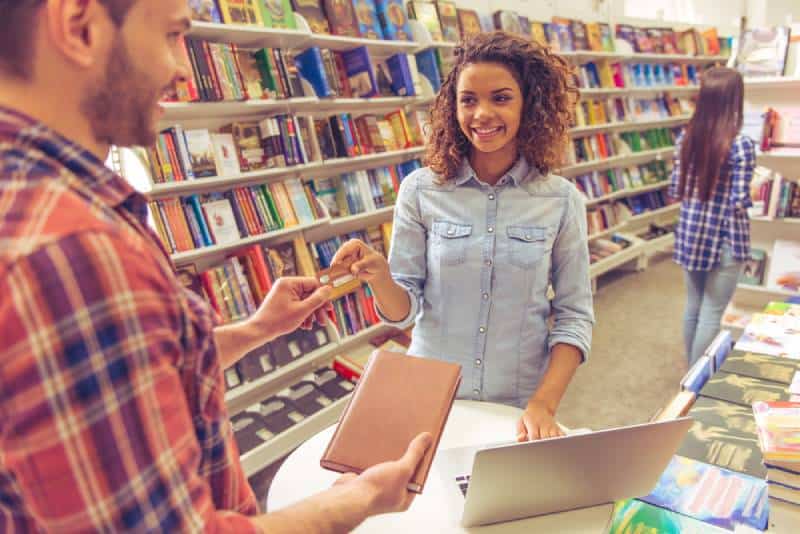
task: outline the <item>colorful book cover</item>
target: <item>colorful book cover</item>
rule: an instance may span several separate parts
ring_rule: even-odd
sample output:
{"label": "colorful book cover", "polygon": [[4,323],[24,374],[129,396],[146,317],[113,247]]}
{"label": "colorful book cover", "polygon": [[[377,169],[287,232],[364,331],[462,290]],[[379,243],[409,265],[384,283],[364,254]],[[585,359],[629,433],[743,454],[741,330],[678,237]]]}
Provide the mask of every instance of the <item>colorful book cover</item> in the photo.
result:
{"label": "colorful book cover", "polygon": [[429,48],[415,54],[418,69],[421,74],[427,78],[432,88],[434,93],[438,93],[439,89],[441,88],[442,82],[441,74],[436,59],[436,50]]}
{"label": "colorful book cover", "polygon": [[531,39],[535,42],[544,47],[549,46],[548,40],[546,35],[544,23],[537,21],[530,21],[530,29]]}
{"label": "colorful book cover", "polygon": [[800,463],[800,403],[780,401],[782,402],[755,402],[752,407],[756,423],[759,442],[765,463],[786,469],[788,463],[795,469],[789,469],[796,473],[797,467]]}
{"label": "colorful book cover", "polygon": [[214,238],[215,244],[229,244],[237,242],[241,238],[233,211],[229,200],[225,199],[211,202],[207,202],[203,204],[203,209],[205,213],[209,228]]}
{"label": "colorful book cover", "polygon": [[617,501],[614,505],[610,522],[607,532],[609,534],[702,534],[725,533],[729,531],[714,526],[635,499]]}
{"label": "colorful book cover", "polygon": [[307,80],[314,90],[317,97],[322,98],[333,96],[333,92],[325,72],[321,51],[318,47],[311,47],[294,57],[295,63],[301,76]]}
{"label": "colorful book cover", "polygon": [[460,38],[456,4],[454,2],[443,0],[437,0],[436,5],[443,36],[444,40],[450,42],[458,42]]}
{"label": "colorful book cover", "polygon": [[372,97],[378,95],[378,90],[374,72],[368,50],[364,45],[341,53],[345,64],[349,83],[354,97]]}
{"label": "colorful book cover", "polygon": [[600,23],[599,26],[600,26],[601,40],[603,46],[603,50],[609,52],[615,52],[615,45],[613,33],[609,24],[604,23]]}
{"label": "colorful book cover", "polygon": [[308,23],[312,33],[321,34],[326,34],[330,33],[330,26],[324,11],[320,0],[292,0],[292,9],[297,13],[303,16]]}
{"label": "colorful book cover", "polygon": [[197,178],[216,176],[216,169],[213,145],[211,135],[207,129],[190,129],[183,132],[185,137],[192,169]]}
{"label": "colorful book cover", "polygon": [[595,51],[604,51],[603,45],[600,24],[596,22],[590,22],[585,24],[587,43],[590,50]]}
{"label": "colorful book cover", "polygon": [[215,133],[210,136],[213,149],[213,163],[216,168],[216,175],[221,176],[233,176],[241,173],[236,145],[232,134]]}
{"label": "colorful book cover", "polygon": [[435,4],[431,2],[413,0],[407,3],[409,16],[420,22],[429,32],[432,40],[436,42],[440,42],[444,41],[442,29]]}
{"label": "colorful book cover", "polygon": [[501,30],[518,35],[522,35],[522,28],[521,28],[519,16],[516,12],[508,10],[499,10],[494,12],[493,17],[495,28]]}
{"label": "colorful book cover", "polygon": [[235,24],[263,26],[263,20],[261,14],[261,10],[258,4],[261,0],[218,0],[218,4],[225,24]]}
{"label": "colorful book cover", "polygon": [[751,248],[749,257],[745,260],[743,268],[739,278],[739,282],[747,284],[760,286],[762,284],[766,257],[766,253],[764,250],[756,248]]}
{"label": "colorful book cover", "polygon": [[358,27],[358,22],[353,4],[351,0],[324,0],[324,6],[331,28],[333,34],[342,36],[357,37],[361,37]]}
{"label": "colorful book cover", "polygon": [[264,26],[273,28],[292,29],[296,29],[296,23],[290,0],[258,0],[259,6],[261,11],[262,21]]}
{"label": "colorful book cover", "polygon": [[769,302],[762,312],[773,315],[785,315],[797,317],[800,317],[800,304],[798,304],[787,302]]}
{"label": "colorful book cover", "polygon": [[755,420],[751,408],[699,396],[687,415],[695,420],[676,454],[759,478],[766,477],[766,469],[763,464],[761,451],[757,441]]}
{"label": "colorful book cover", "polygon": [[779,289],[796,292],[800,291],[800,241],[793,241],[777,239],[774,244],[766,286]]}
{"label": "colorful book cover", "polygon": [[800,359],[800,318],[789,316],[780,316],[760,313],[752,316],[751,321],[738,341],[735,347],[740,350],[785,357],[795,359]]}
{"label": "colorful book cover", "polygon": [[215,0],[189,0],[189,5],[192,14],[191,16],[192,20],[204,22],[222,23],[222,19]]}
{"label": "colorful book cover", "polygon": [[754,28],[743,31],[739,41],[735,63],[736,68],[745,76],[781,76],[784,71],[789,44],[789,27],[780,26],[769,28]]}
{"label": "colorful book cover", "polygon": [[739,523],[761,530],[766,529],[769,511],[767,484],[765,480],[753,477],[681,456],[674,456],[651,493],[639,499],[645,502],[732,531]]}
{"label": "colorful book cover", "polygon": [[375,0],[376,7],[383,34],[385,39],[396,40],[413,40],[412,32],[408,21],[408,17],[404,8],[402,0]]}
{"label": "colorful book cover", "polygon": [[361,36],[370,39],[384,39],[384,36],[374,0],[352,0],[358,23]]}
{"label": "colorful book cover", "polygon": [[481,33],[481,28],[479,15],[476,11],[467,9],[457,9],[457,14],[460,31],[461,40],[467,40]]}
{"label": "colorful book cover", "polygon": [[570,20],[568,19],[557,17],[553,17],[551,24],[551,30],[558,41],[559,51],[575,51],[575,45],[572,34]]}

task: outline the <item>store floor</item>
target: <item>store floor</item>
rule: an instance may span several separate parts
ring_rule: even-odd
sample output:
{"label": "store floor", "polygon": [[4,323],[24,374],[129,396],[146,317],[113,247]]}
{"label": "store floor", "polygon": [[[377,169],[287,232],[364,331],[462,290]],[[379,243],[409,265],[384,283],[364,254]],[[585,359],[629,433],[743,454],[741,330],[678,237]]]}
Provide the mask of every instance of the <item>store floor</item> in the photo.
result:
{"label": "store floor", "polygon": [[[580,367],[563,400],[559,412],[559,420],[568,427],[599,429],[645,422],[679,390],[679,382],[687,368],[682,346],[681,320],[685,297],[681,269],[665,254],[651,261],[648,269],[642,272],[618,271],[610,273],[600,279],[594,303],[596,318],[592,352],[587,363]],[[279,465],[275,464],[250,479],[259,501],[263,503],[271,481]]]}

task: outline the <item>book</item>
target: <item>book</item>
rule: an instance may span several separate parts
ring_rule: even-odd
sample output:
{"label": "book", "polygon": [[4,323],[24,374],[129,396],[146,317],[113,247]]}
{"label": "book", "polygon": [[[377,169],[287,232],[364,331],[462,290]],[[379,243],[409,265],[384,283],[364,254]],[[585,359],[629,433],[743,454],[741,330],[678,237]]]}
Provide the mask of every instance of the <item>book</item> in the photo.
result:
{"label": "book", "polygon": [[416,61],[419,73],[429,81],[434,94],[438,92],[442,84],[442,79],[441,72],[438,66],[436,58],[436,52],[432,47],[415,54]]}
{"label": "book", "polygon": [[320,0],[292,0],[292,9],[303,16],[308,23],[312,33],[319,34],[326,34],[330,33],[330,26],[324,11]]}
{"label": "book", "polygon": [[241,171],[239,163],[238,155],[234,139],[232,134],[211,134],[211,140],[214,155],[213,159],[216,169],[216,176],[230,176],[240,174]]}
{"label": "book", "polygon": [[435,4],[436,6],[443,37],[444,40],[450,42],[458,42],[460,39],[460,33],[456,5],[454,2],[446,0],[436,0]]}
{"label": "book", "polygon": [[762,456],[755,433],[755,420],[751,408],[704,397],[698,397],[695,403],[689,411],[688,416],[693,418],[694,422],[676,454],[763,479],[767,471],[762,462]]}
{"label": "book", "polygon": [[212,137],[207,129],[190,129],[184,131],[184,136],[186,140],[186,145],[188,149],[191,166],[196,177],[198,178],[216,176],[217,174]]}
{"label": "book", "polygon": [[636,534],[640,533],[659,534],[701,534],[728,533],[729,531],[671,511],[663,508],[646,503],[636,499],[628,499],[614,503],[612,514],[607,531],[608,534]]}
{"label": "book", "polygon": [[743,268],[738,281],[741,283],[760,286],[762,284],[766,257],[766,253],[764,250],[756,248],[751,248],[749,256],[744,262]]}
{"label": "book", "polygon": [[699,392],[699,396],[720,400],[747,407],[758,401],[786,401],[790,400],[790,394],[785,384],[734,374],[720,372],[713,375]]}
{"label": "book", "polygon": [[222,18],[221,16],[215,0],[189,0],[189,6],[191,10],[191,18],[198,21],[205,22],[222,23]]}
{"label": "book", "polygon": [[295,63],[301,76],[307,80],[312,87],[317,97],[322,98],[335,96],[330,81],[326,75],[321,50],[317,47],[311,47],[294,57]]}
{"label": "book", "polygon": [[352,0],[358,23],[359,31],[362,37],[373,39],[384,39],[382,28],[374,0]]}
{"label": "book", "polygon": [[416,0],[412,0],[407,3],[409,17],[418,20],[428,31],[433,41],[438,42],[444,41],[442,29],[435,4],[431,2]]}
{"label": "book", "polygon": [[290,0],[257,0],[261,12],[262,22],[264,26],[273,28],[294,29],[297,27],[292,4]]}
{"label": "book", "polygon": [[205,213],[209,228],[214,238],[215,244],[230,244],[239,241],[241,238],[231,206],[230,201],[226,199],[211,202],[207,202],[202,205]]}
{"label": "book", "polygon": [[516,12],[508,10],[497,10],[493,14],[494,25],[496,29],[504,31],[518,35],[522,35],[522,30],[519,17]]}
{"label": "book", "polygon": [[328,19],[333,34],[337,35],[353,37],[361,37],[360,33],[355,9],[351,0],[324,0],[324,9]]}
{"label": "book", "polygon": [[544,23],[537,21],[530,21],[530,28],[531,40],[543,47],[548,47],[549,45],[548,39],[546,34],[545,29]]}
{"label": "book", "polygon": [[686,415],[696,399],[696,394],[691,391],[681,391],[652,419],[655,421],[662,421],[675,419]]}
{"label": "book", "polygon": [[672,459],[652,491],[639,499],[650,504],[732,531],[739,523],[761,530],[766,529],[769,511],[767,485],[765,480],[728,470],[702,462],[676,455]]}
{"label": "book", "polygon": [[712,375],[714,370],[713,366],[713,362],[707,355],[703,355],[692,365],[680,382],[682,390],[698,393]]}
{"label": "book", "polygon": [[457,15],[461,40],[465,41],[481,33],[480,19],[478,13],[474,10],[457,8]]}
{"label": "book", "polygon": [[779,239],[774,242],[767,280],[767,286],[773,288],[796,292],[800,291],[800,241],[792,241]]}
{"label": "book", "polygon": [[342,53],[348,79],[354,97],[372,97],[378,95],[378,90],[375,75],[370,57],[369,52],[366,46],[361,46],[346,51]]}
{"label": "book", "polygon": [[751,320],[737,342],[735,348],[740,350],[785,357],[795,359],[800,359],[800,318],[791,316],[785,316],[757,313],[752,316]]}
{"label": "book", "polygon": [[728,356],[720,369],[721,372],[734,374],[745,377],[750,377],[764,381],[768,381],[787,386],[791,384],[794,377],[800,370],[800,361],[781,357],[738,350],[733,350]]}
{"label": "book", "polygon": [[413,40],[413,36],[405,9],[402,0],[375,0],[376,7],[383,34],[385,39],[396,40]]}
{"label": "book", "polygon": [[752,410],[754,415],[757,428],[758,439],[765,463],[769,465],[782,466],[788,463],[796,466],[800,460],[800,403],[781,401],[776,402],[758,401],[753,403]]}
{"label": "book", "polygon": [[264,26],[259,5],[260,0],[217,0],[222,16],[223,20],[225,24],[236,24]]}
{"label": "book", "polygon": [[[340,472],[360,472],[376,464],[400,458],[405,452],[410,442],[421,432],[431,432],[433,441],[408,487],[413,493],[421,493],[461,379],[460,365],[437,360],[378,350],[371,356],[320,462],[322,467]],[[401,420],[385,416],[399,411],[403,413]],[[375,441],[373,436],[381,436],[380,441]]]}
{"label": "book", "polygon": [[779,76],[783,75],[789,43],[789,37],[790,31],[789,27],[777,26],[779,27],[745,29],[741,34],[735,60],[735,67],[745,76]]}

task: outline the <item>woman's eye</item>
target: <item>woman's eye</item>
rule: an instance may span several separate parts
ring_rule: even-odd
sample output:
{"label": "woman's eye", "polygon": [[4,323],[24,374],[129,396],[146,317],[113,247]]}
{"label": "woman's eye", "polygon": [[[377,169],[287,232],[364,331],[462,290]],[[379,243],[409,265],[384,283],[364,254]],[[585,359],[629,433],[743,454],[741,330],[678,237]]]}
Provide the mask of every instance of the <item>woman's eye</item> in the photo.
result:
{"label": "woman's eye", "polygon": [[474,98],[468,97],[463,97],[465,98],[461,98],[460,103],[464,105],[470,105],[474,103]]}
{"label": "woman's eye", "polygon": [[510,96],[506,95],[499,95],[495,97],[495,101],[498,102],[505,103],[503,102],[508,102],[511,98]]}

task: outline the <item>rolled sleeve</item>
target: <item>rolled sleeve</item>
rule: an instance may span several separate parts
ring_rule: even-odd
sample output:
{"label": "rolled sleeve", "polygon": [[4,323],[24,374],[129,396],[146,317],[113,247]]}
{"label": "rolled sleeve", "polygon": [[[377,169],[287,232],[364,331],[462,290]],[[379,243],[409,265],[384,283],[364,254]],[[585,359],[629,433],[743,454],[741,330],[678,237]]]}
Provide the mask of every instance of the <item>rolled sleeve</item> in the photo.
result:
{"label": "rolled sleeve", "polygon": [[427,230],[420,215],[418,196],[417,192],[419,171],[415,171],[403,180],[400,187],[397,201],[394,211],[393,225],[389,256],[389,265],[394,282],[406,289],[410,302],[410,310],[408,316],[400,321],[390,321],[375,307],[378,314],[386,324],[402,329],[407,328],[414,323],[422,307],[427,269]]}
{"label": "rolled sleeve", "polygon": [[552,304],[553,325],[548,336],[548,347],[550,352],[557,343],[564,343],[577,347],[581,352],[583,361],[587,360],[590,350],[594,319],[589,268],[590,264],[586,222],[586,210],[584,202],[576,191],[570,191],[566,207],[553,248],[553,259],[551,277],[554,294]]}

